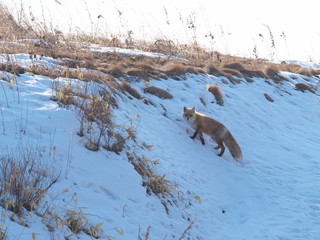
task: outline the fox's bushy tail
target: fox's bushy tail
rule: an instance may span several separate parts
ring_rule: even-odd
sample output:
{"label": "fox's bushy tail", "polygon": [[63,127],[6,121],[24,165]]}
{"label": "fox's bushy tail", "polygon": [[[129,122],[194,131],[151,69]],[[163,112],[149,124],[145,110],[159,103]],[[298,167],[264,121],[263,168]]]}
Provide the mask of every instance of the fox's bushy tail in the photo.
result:
{"label": "fox's bushy tail", "polygon": [[242,152],[240,148],[240,147],[237,142],[229,131],[228,130],[224,137],[223,141],[229,150],[234,159],[238,161],[242,159]]}

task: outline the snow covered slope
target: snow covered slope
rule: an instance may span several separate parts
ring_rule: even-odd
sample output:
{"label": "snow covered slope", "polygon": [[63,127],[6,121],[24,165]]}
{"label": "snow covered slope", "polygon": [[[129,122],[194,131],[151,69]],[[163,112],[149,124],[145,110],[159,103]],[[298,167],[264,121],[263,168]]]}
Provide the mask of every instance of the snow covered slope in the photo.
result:
{"label": "snow covered slope", "polygon": [[[83,212],[94,226],[102,222],[103,239],[142,239],[150,226],[148,239],[196,239],[211,240],[266,239],[317,239],[320,235],[319,223],[320,205],[320,193],[317,188],[320,181],[320,130],[320,100],[318,96],[309,92],[294,91],[294,82],[308,82],[314,86],[319,79],[303,77],[299,75],[283,72],[288,80],[278,84],[270,84],[260,78],[254,78],[251,84],[244,80],[239,84],[226,84],[223,77],[188,74],[182,79],[153,80],[150,85],[164,89],[173,95],[173,99],[161,99],[154,95],[144,92],[144,82],[136,79],[130,84],[150,103],[146,104],[142,99],[128,98],[123,92],[116,96],[120,108],[113,110],[117,124],[128,124],[133,116],[138,115],[132,122],[136,130],[136,141],[129,144],[136,155],[159,161],[154,170],[176,185],[181,198],[173,204],[165,204],[155,194],[147,195],[140,176],[129,162],[125,150],[118,154],[101,149],[97,152],[88,151],[83,144],[85,140],[77,135],[79,123],[72,108],[64,108],[50,100],[52,93],[52,79],[27,73],[18,76],[14,82],[0,80],[1,136],[0,148],[2,153],[19,146],[38,145],[45,157],[54,151],[54,166],[62,171],[61,179],[49,192],[41,207],[45,209],[49,206],[63,216],[65,209]],[[225,124],[241,146],[244,159],[238,163],[233,160],[228,149],[222,157],[218,157],[214,142],[206,136],[207,143],[203,146],[200,141],[188,138],[193,132],[182,119],[182,106],[193,107]],[[38,216],[24,216],[29,227],[25,228],[10,220],[10,211],[3,211],[0,226],[7,231],[8,239],[31,239],[35,236],[39,239],[61,239],[72,234],[69,230],[49,232]],[[205,85],[218,82],[224,93],[224,106],[217,105],[212,94],[205,91]],[[49,67],[55,67],[58,61],[48,58],[38,60]],[[14,55],[18,64],[28,64],[28,58],[23,55]],[[68,239],[91,239],[82,232]],[[268,94],[275,102],[268,101],[263,94]],[[138,146],[151,145],[150,151]],[[69,80],[75,84],[78,80]],[[185,230],[188,236],[182,236]]]}

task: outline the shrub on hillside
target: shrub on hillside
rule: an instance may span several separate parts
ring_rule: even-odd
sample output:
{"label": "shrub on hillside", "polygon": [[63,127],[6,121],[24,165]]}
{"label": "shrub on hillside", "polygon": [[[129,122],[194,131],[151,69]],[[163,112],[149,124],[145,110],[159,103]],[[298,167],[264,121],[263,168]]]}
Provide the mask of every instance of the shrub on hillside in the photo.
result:
{"label": "shrub on hillside", "polygon": [[38,148],[31,147],[20,147],[14,151],[16,152],[9,152],[0,156],[0,205],[5,209],[9,210],[18,215],[22,214],[24,209],[31,211],[37,208],[41,201],[44,197],[46,192],[59,180],[59,174],[55,173],[50,165],[46,161]]}

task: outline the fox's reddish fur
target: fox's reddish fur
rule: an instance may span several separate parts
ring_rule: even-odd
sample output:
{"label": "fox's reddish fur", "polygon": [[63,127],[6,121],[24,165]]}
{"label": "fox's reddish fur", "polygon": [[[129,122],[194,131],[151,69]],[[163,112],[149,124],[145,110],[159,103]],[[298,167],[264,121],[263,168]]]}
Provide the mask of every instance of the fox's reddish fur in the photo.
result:
{"label": "fox's reddish fur", "polygon": [[222,156],[225,150],[224,144],[226,145],[234,159],[239,161],[242,157],[242,152],[238,144],[232,135],[229,131],[223,124],[218,121],[203,114],[199,113],[195,111],[195,107],[189,108],[184,107],[183,113],[183,117],[188,124],[194,129],[195,129],[195,133],[190,137],[193,139],[199,135],[201,140],[202,144],[206,144],[203,137],[203,133],[210,136],[218,145],[215,149],[221,149],[220,153],[217,155]]}

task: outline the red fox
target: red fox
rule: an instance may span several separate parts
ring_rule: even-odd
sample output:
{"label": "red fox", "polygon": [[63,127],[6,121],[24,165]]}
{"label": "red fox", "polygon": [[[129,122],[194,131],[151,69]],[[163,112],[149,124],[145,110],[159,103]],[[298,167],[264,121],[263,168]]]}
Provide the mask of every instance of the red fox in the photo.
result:
{"label": "red fox", "polygon": [[195,107],[189,108],[184,107],[183,112],[183,117],[186,122],[194,129],[195,129],[195,133],[190,137],[193,139],[199,135],[201,141],[204,146],[205,142],[203,137],[203,133],[208,135],[219,145],[215,148],[216,150],[221,149],[221,150],[218,156],[222,156],[225,150],[224,142],[234,159],[238,161],[242,158],[242,152],[238,144],[232,135],[226,127],[222,123],[203,114],[199,113],[195,111]]}

